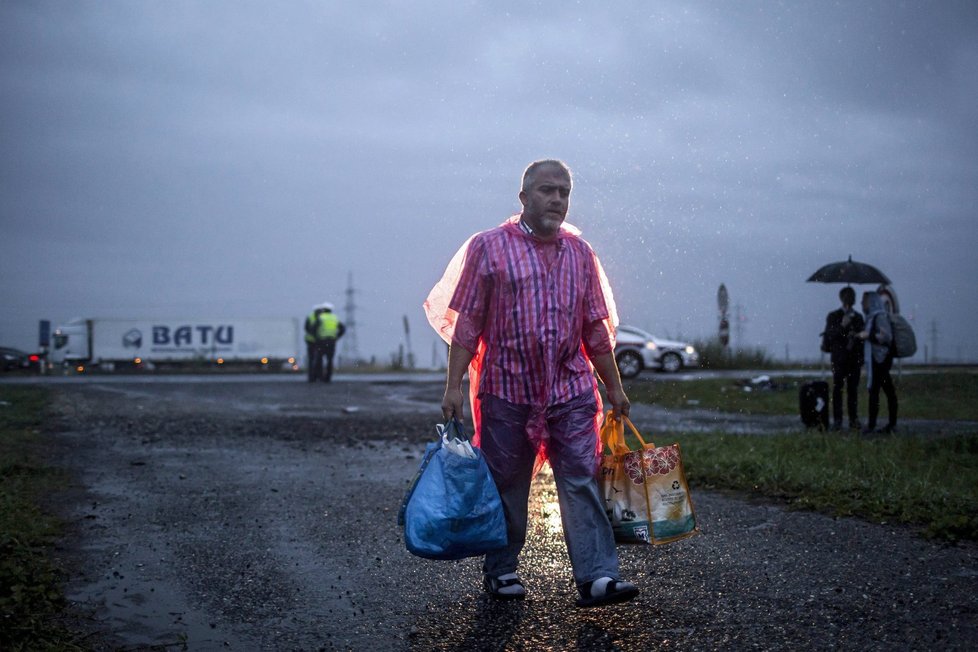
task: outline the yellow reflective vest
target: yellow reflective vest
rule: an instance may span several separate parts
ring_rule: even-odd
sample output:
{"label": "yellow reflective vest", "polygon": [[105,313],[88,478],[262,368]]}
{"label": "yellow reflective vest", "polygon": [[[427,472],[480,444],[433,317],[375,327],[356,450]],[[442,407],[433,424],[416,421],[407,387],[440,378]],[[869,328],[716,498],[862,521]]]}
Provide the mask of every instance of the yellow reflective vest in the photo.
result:
{"label": "yellow reflective vest", "polygon": [[317,333],[317,339],[337,338],[338,330],[339,321],[337,316],[331,312],[320,313],[318,324]]}
{"label": "yellow reflective vest", "polygon": [[[305,342],[312,342],[327,339],[335,339],[339,331],[339,319],[333,312],[323,312],[318,314],[314,313],[310,314],[307,320],[309,327],[305,336]],[[309,333],[308,330],[313,330],[313,333]]]}

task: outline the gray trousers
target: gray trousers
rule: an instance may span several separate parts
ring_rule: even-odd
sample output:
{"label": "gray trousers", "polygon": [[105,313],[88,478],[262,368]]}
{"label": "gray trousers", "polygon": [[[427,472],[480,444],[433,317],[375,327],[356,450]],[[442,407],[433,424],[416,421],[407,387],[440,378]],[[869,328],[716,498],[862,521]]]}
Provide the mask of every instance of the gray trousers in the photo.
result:
{"label": "gray trousers", "polygon": [[[580,585],[601,577],[619,578],[618,557],[612,530],[597,483],[598,462],[594,434],[594,418],[597,408],[593,395],[585,394],[565,403],[547,408],[546,417],[550,438],[547,447],[549,461],[554,473],[564,535],[576,583]],[[501,496],[507,523],[508,544],[507,548],[486,554],[483,572],[494,577],[517,571],[519,555],[527,537],[528,499],[536,450],[527,437],[526,426],[531,407],[512,403],[490,395],[482,395],[481,400],[481,448]]]}

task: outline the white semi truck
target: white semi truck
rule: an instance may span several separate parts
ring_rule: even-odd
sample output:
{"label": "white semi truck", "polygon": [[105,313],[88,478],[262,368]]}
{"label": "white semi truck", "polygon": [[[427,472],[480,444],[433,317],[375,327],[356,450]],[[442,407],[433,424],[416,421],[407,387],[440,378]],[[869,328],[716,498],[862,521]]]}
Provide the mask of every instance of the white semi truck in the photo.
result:
{"label": "white semi truck", "polygon": [[298,320],[289,318],[269,319],[124,319],[97,318],[73,320],[56,328],[53,334],[50,363],[83,369],[94,366],[104,370],[138,367],[151,368],[163,367],[254,364],[270,370],[297,369],[302,338]]}

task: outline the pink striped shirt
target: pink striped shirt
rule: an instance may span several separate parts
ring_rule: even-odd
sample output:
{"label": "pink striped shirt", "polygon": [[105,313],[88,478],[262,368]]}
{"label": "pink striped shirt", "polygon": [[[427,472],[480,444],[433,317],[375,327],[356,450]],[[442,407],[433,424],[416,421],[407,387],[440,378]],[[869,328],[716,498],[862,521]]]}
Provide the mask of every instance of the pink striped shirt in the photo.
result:
{"label": "pink striped shirt", "polygon": [[585,340],[591,354],[612,351],[611,335],[606,328],[595,329],[592,324],[609,319],[609,309],[604,298],[596,256],[587,242],[568,229],[561,229],[555,243],[542,242],[522,231],[515,216],[502,225],[478,234],[470,240],[459,280],[448,307],[459,314],[452,341],[475,353],[481,342],[484,349],[478,390],[515,403],[542,406],[560,404],[586,392],[594,391],[595,383],[585,349]]}

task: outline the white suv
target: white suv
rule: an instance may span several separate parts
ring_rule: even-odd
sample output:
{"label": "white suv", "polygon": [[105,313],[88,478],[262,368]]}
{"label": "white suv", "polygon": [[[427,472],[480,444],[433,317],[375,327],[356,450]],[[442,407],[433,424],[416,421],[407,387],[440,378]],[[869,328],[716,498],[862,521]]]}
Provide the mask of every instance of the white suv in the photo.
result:
{"label": "white suv", "polygon": [[699,355],[693,346],[685,342],[675,341],[658,338],[643,330],[628,325],[620,325],[617,330],[615,354],[621,376],[625,378],[633,378],[645,369],[656,369],[666,372],[677,372],[686,367],[694,367],[699,365]]}

